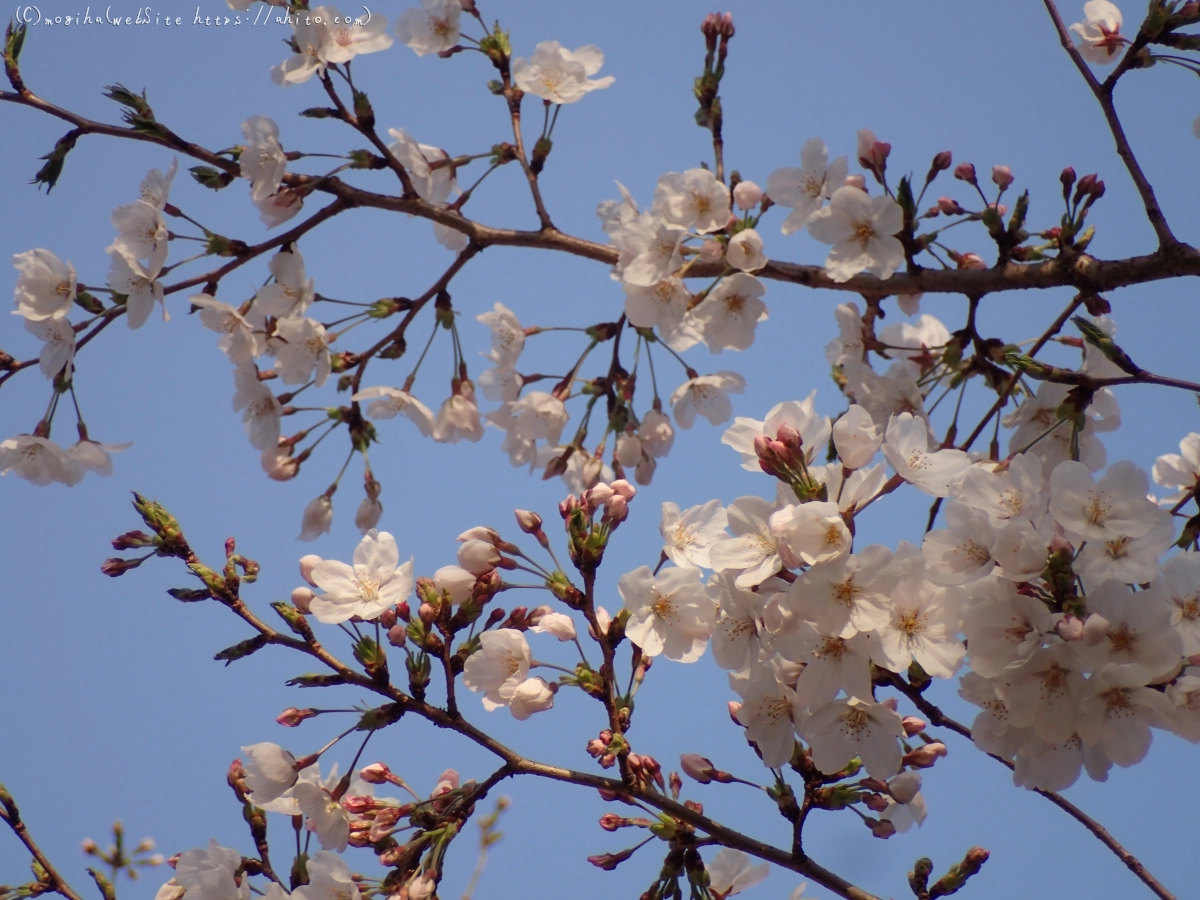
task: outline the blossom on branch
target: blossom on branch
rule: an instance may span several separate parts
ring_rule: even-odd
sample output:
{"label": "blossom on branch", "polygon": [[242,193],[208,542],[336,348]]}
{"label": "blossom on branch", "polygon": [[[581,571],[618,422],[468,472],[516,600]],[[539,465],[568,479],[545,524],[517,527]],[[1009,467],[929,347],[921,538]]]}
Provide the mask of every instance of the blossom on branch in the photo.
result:
{"label": "blossom on branch", "polygon": [[552,103],[565,104],[576,102],[591,91],[608,87],[616,80],[613,76],[595,79],[589,77],[597,74],[604,63],[604,54],[592,44],[569,51],[556,41],[547,41],[538,44],[530,58],[516,58],[511,65],[513,82],[525,93],[532,94]]}

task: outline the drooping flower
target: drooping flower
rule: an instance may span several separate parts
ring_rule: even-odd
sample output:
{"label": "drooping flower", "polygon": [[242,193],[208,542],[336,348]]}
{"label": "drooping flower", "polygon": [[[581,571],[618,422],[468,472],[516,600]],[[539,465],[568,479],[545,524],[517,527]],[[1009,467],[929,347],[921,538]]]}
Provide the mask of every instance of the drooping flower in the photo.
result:
{"label": "drooping flower", "polygon": [[516,58],[511,65],[513,81],[523,91],[553,103],[564,104],[576,102],[591,91],[608,87],[615,81],[613,75],[594,79],[589,77],[597,74],[603,65],[604,55],[596,46],[588,45],[569,51],[556,41],[547,41],[538,44],[530,58]]}
{"label": "drooping flower", "polygon": [[236,850],[219,846],[214,838],[207,848],[190,850],[180,854],[175,866],[175,880],[185,891],[184,900],[248,900],[251,896],[249,880],[243,877],[239,885],[235,874],[242,864],[241,854]]}
{"label": "drooping flower", "polygon": [[1160,505],[1171,507],[1186,498],[1200,480],[1200,433],[1192,432],[1180,440],[1180,454],[1165,454],[1157,458],[1152,470],[1153,479],[1157,484],[1178,489],[1178,492],[1159,501]]}
{"label": "drooping flower", "polygon": [[[296,888],[292,893],[293,900],[359,900],[361,895],[357,884],[352,877],[348,865],[340,855],[322,849],[311,855],[306,864],[308,883]],[[264,900],[274,900],[268,896]]]}
{"label": "drooping flower", "polygon": [[455,443],[464,438],[471,441],[477,441],[482,438],[484,429],[475,400],[474,388],[470,380],[463,380],[439,409],[434,420],[432,435],[434,440],[443,443]]}
{"label": "drooping flower", "polygon": [[335,624],[355,616],[371,620],[389,607],[407,599],[414,585],[412,560],[399,565],[399,552],[392,534],[370,529],[354,551],[353,566],[336,560],[324,559],[313,568],[312,581],[325,592],[314,597],[310,603],[311,610],[318,620],[326,624]]}
{"label": "drooping flower", "polygon": [[332,525],[333,513],[332,500],[327,496],[323,494],[317,497],[306,506],[302,518],[302,530],[296,540],[305,541],[312,541],[317,539],[321,534],[328,533]]}
{"label": "drooping flower", "polygon": [[241,747],[242,751],[247,757],[244,763],[246,785],[250,792],[249,799],[258,807],[277,799],[297,783],[298,773],[295,756],[275,743],[263,742]]}
{"label": "drooping flower", "polygon": [[51,380],[66,368],[66,377],[70,377],[75,351],[75,332],[67,318],[50,318],[36,320],[25,319],[25,330],[44,342],[39,357],[39,367],[43,374]]}
{"label": "drooping flower", "polygon": [[1075,35],[1074,42],[1081,55],[1090,62],[1105,65],[1112,63],[1127,41],[1120,33],[1123,21],[1121,12],[1117,6],[1108,0],[1088,0],[1083,7],[1085,21],[1072,24],[1069,30]]}
{"label": "drooping flower", "polygon": [[65,450],[49,439],[28,434],[23,434],[0,442],[0,476],[11,472],[33,484],[42,486],[57,482],[72,485],[79,480]]}
{"label": "drooping flower", "polygon": [[903,245],[895,236],[903,227],[903,213],[895,201],[883,195],[871,197],[866,192],[853,187],[841,187],[834,192],[828,205],[813,213],[807,223],[810,235],[820,242],[833,245],[825,264],[827,274],[834,282],[845,282],[864,270],[886,280],[905,263]]}
{"label": "drooping flower", "polygon": [[764,267],[768,261],[763,251],[763,242],[761,236],[753,229],[746,229],[739,232],[730,239],[726,254],[726,258],[730,265],[744,272],[751,272],[756,271]]}
{"label": "drooping flower", "polygon": [[408,418],[416,425],[423,436],[430,436],[433,426],[433,412],[407,391],[387,386],[374,386],[359,391],[350,398],[353,402],[372,401],[366,408],[366,416],[375,419],[389,419],[399,414]]}
{"label": "drooping flower", "polygon": [[242,122],[242,131],[247,142],[239,158],[240,174],[251,181],[251,198],[256,203],[261,203],[280,188],[287,163],[287,159],[279,141],[279,130],[277,125],[269,116],[255,115]]}

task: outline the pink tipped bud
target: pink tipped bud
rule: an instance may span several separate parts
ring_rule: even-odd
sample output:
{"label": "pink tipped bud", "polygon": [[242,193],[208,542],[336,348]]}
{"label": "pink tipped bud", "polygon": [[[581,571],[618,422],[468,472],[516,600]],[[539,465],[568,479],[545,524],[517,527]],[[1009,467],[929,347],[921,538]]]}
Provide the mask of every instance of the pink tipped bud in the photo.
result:
{"label": "pink tipped bud", "polygon": [[863,820],[868,827],[875,838],[886,839],[896,834],[897,830],[894,824],[889,820],[876,820],[868,818]]}
{"label": "pink tipped bud", "polygon": [[916,768],[925,768],[932,767],[938,758],[946,756],[947,748],[942,742],[936,741],[918,748],[903,756],[904,765]]}
{"label": "pink tipped bud", "polygon": [[1003,190],[1010,186],[1014,182],[1014,177],[1009,166],[995,165],[992,169],[992,181]]}
{"label": "pink tipped bud", "polygon": [[584,493],[585,507],[588,511],[593,511],[603,505],[614,496],[614,492],[608,484],[599,483]]}
{"label": "pink tipped bud", "polygon": [[392,777],[392,773],[387,765],[381,762],[376,762],[361,769],[359,773],[363,781],[372,784],[381,784],[390,783]]}
{"label": "pink tipped bud", "polygon": [[615,853],[606,853],[587,857],[587,861],[593,865],[606,871],[614,870],[618,865],[631,857],[634,852],[632,848]]}
{"label": "pink tipped bud", "polygon": [[958,179],[973,185],[977,185],[977,180],[975,167],[970,163],[964,162],[955,167],[954,172],[954,177]]}
{"label": "pink tipped bud", "polygon": [[423,624],[428,627],[434,621],[435,615],[435,610],[429,603],[422,602],[418,611],[418,615]]}
{"label": "pink tipped bud", "polygon": [[293,707],[285,710],[276,718],[276,722],[281,725],[287,727],[296,727],[303,721],[318,715],[317,710],[311,708],[299,709]]}
{"label": "pink tipped bud", "polygon": [[938,208],[943,214],[950,215],[954,215],[965,214],[966,210],[963,209],[956,200],[948,197],[940,197],[938,200]]}
{"label": "pink tipped bud", "polygon": [[1065,614],[1056,624],[1055,629],[1062,639],[1066,641],[1077,641],[1083,638],[1084,634],[1084,622],[1078,618],[1069,614]]}
{"label": "pink tipped bud", "polygon": [[865,191],[866,187],[865,177],[861,175],[849,175],[844,179],[843,186],[856,188]]}
{"label": "pink tipped bud", "polygon": [[533,535],[541,531],[543,523],[542,517],[534,512],[519,509],[514,511],[517,523],[520,529],[527,534]]}
{"label": "pink tipped bud", "polygon": [[738,713],[743,705],[737,701],[728,701],[727,706],[729,715],[734,724],[742,728],[743,726],[738,717]]}
{"label": "pink tipped bud", "polygon": [[716,769],[710,760],[697,754],[683,754],[680,758],[680,764],[685,774],[702,784],[711,783]]}
{"label": "pink tipped bud", "polygon": [[720,34],[728,40],[733,37],[735,33],[735,28],[731,11],[720,15]]}
{"label": "pink tipped bud", "polygon": [[102,563],[101,568],[102,573],[111,577],[117,577],[134,568],[140,565],[142,560],[136,559],[132,559],[128,560],[114,557],[107,559]]}
{"label": "pink tipped bud", "polygon": [[863,801],[867,808],[874,812],[881,812],[887,808],[888,804],[888,800],[880,794],[872,793],[864,796]]}
{"label": "pink tipped bud", "polygon": [[393,647],[402,648],[405,646],[407,638],[407,627],[403,624],[397,623],[387,630],[387,636],[388,641]]}
{"label": "pink tipped bud", "polygon": [[627,819],[614,813],[606,813],[599,818],[599,824],[602,829],[607,831],[612,832],[626,825]]}
{"label": "pink tipped bud", "polygon": [[1069,541],[1061,535],[1056,534],[1051,537],[1049,548],[1052,553],[1073,553],[1074,549]]}
{"label": "pink tipped bud", "polygon": [[311,554],[303,556],[299,561],[300,574],[305,581],[312,586],[316,588],[316,584],[312,579],[312,572],[314,568],[318,563],[322,562],[322,558],[314,554]]}
{"label": "pink tipped bud", "polygon": [[310,605],[315,596],[314,592],[307,587],[301,586],[296,588],[291,592],[290,599],[292,604],[297,610],[306,615],[311,612]]}
{"label": "pink tipped bud", "polygon": [[932,161],[930,169],[931,176],[949,169],[952,164],[952,152],[948,150],[942,151],[936,154]]}
{"label": "pink tipped bud", "polygon": [[907,736],[911,737],[924,731],[928,723],[924,720],[914,716],[905,716],[902,720],[902,726]]}
{"label": "pink tipped bud", "polygon": [[618,524],[624,521],[628,516],[628,503],[627,499],[619,495],[614,495],[605,505],[605,509],[604,520],[613,524]]}
{"label": "pink tipped bud", "polygon": [[742,181],[733,189],[733,199],[740,210],[747,211],[754,209],[761,201],[764,192],[761,187],[751,181]]}
{"label": "pink tipped bud", "polygon": [[632,500],[636,494],[636,488],[625,479],[619,479],[614,481],[609,485],[616,494],[622,497],[627,501]]}
{"label": "pink tipped bud", "polygon": [[344,798],[341,802],[342,807],[354,815],[361,815],[375,808],[376,802],[373,797],[363,796],[349,796]]}

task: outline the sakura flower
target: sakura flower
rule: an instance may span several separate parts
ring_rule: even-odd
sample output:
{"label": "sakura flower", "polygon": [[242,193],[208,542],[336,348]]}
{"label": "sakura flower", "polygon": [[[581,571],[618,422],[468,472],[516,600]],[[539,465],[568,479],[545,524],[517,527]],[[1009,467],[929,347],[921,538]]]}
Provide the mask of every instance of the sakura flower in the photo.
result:
{"label": "sakura flower", "polygon": [[1172,704],[1172,730],[1181,737],[1193,743],[1200,743],[1200,679],[1197,675],[1197,669],[1192,668],[1165,688],[1165,695]]}
{"label": "sakura flower", "polygon": [[547,710],[553,707],[557,685],[550,685],[543,679],[539,677],[531,677],[520,683],[513,691],[508,704],[510,711],[515,718],[522,721],[526,720],[534,713]]}
{"label": "sakura flower", "polygon": [[73,473],[73,481],[81,480],[89,472],[93,472],[102,477],[110,477],[113,473],[113,463],[110,454],[124,451],[133,446],[131,442],[116,444],[103,444],[84,438],[72,445],[66,450],[69,466]]}
{"label": "sakura flower", "polygon": [[457,606],[470,597],[476,583],[476,574],[456,565],[443,566],[435,572],[433,579],[436,589],[444,596],[448,597],[450,604]]}
{"label": "sakura flower", "polygon": [[766,289],[760,280],[748,274],[741,272],[723,278],[693,310],[692,314],[705,342],[713,353],[718,353],[723,349],[746,350],[754,343],[756,324],[767,319],[767,309],[761,298]]}
{"label": "sakura flower", "polygon": [[763,242],[761,236],[753,229],[746,229],[739,232],[730,240],[726,253],[726,258],[730,265],[744,272],[751,272],[756,271],[764,267],[768,261],[763,252]]}
{"label": "sakura flower", "polygon": [[324,55],[331,42],[329,24],[332,20],[332,8],[322,6],[312,10],[310,15],[298,15],[292,18],[294,30],[292,45],[296,52],[286,60],[271,68],[271,78],[276,85],[285,86],[306,82],[314,75],[324,75],[327,62]]}
{"label": "sakura flower", "polygon": [[370,529],[354,551],[353,566],[336,560],[323,560],[312,569],[312,581],[325,592],[314,597],[310,604],[311,611],[321,623],[336,624],[354,616],[367,620],[375,618],[387,608],[407,599],[414,587],[412,560],[400,565],[396,541],[391,534]]}
{"label": "sakura flower", "polygon": [[725,227],[731,214],[729,189],[708,169],[695,168],[680,172],[667,173],[659,179],[651,211],[673,225],[686,229],[692,229],[701,234],[718,231]]}
{"label": "sakura flower", "polygon": [[843,690],[847,696],[871,697],[871,665],[867,636],[861,633],[848,637],[821,631],[810,622],[803,622],[797,629],[773,644],[782,657],[804,665],[795,686],[797,700],[809,709],[817,709],[829,703]]}
{"label": "sakura flower", "polygon": [[285,154],[279,142],[279,128],[269,116],[255,115],[244,121],[242,127],[246,143],[239,158],[241,176],[251,181],[251,197],[254,203],[261,203],[280,188],[287,163]]}
{"label": "sakura flower", "polygon": [[691,378],[674,391],[670,399],[676,421],[681,428],[689,429],[694,425],[697,412],[715,426],[729,419],[732,414],[732,405],[726,393],[742,393],[745,388],[744,378],[735,372],[720,371],[713,374]]}
{"label": "sakura flower", "polygon": [[959,481],[971,464],[965,452],[955,449],[938,449],[931,452],[929,448],[929,431],[925,421],[907,412],[889,418],[882,450],[900,477],[931,496],[944,497],[950,493],[951,486]]}
{"label": "sakura flower", "polygon": [[349,813],[332,795],[328,789],[310,783],[302,782],[295,785],[292,791],[301,812],[307,818],[306,825],[307,829],[316,834],[323,850],[333,850],[339,853],[344,851],[349,841]]}
{"label": "sakura flower", "polygon": [[251,896],[249,880],[243,877],[239,885],[234,875],[242,866],[242,857],[238,851],[218,845],[213,839],[208,848],[190,850],[180,854],[175,866],[175,880],[185,891],[184,897],[188,900],[248,900]]}
{"label": "sakura flower", "polygon": [[527,441],[545,440],[552,445],[557,445],[563,428],[569,419],[569,415],[562,401],[549,393],[538,391],[531,391],[520,399],[511,403],[509,410],[512,420],[512,433]]}
{"label": "sakura flower", "polygon": [[249,362],[234,369],[235,389],[232,409],[242,411],[242,417],[251,445],[260,450],[277,447],[280,434],[280,417],[282,407],[269,388],[259,378],[256,368]]}
{"label": "sakura flower", "polygon": [[886,429],[891,416],[907,413],[927,421],[922,389],[918,382],[921,372],[917,365],[907,360],[897,360],[881,376],[864,363],[849,362],[843,365],[847,383],[845,393],[869,412],[879,431]]}
{"label": "sakura flower", "polygon": [[853,302],[838,305],[835,309],[835,316],[840,332],[839,337],[825,347],[826,358],[832,366],[840,366],[850,363],[861,363],[865,355],[865,346],[863,336],[863,323],[857,305]]}
{"label": "sakura flower", "polygon": [[739,182],[732,192],[734,201],[738,208],[744,211],[749,211],[758,206],[762,199],[764,192],[762,188],[752,181],[743,180]]}
{"label": "sakura flower", "polygon": [[883,545],[870,545],[857,553],[843,556],[826,563],[813,566],[794,583],[790,596],[800,616],[815,622],[819,630],[848,637],[857,631],[870,632],[885,626],[892,618],[893,603],[892,596],[901,575],[899,567],[893,565],[893,553]]}
{"label": "sakura flower", "polygon": [[1120,31],[1123,20],[1119,8],[1108,0],[1088,0],[1083,7],[1085,21],[1072,24],[1070,30],[1074,36],[1074,43],[1083,58],[1093,63],[1104,65],[1111,64],[1126,42]]}
{"label": "sakura flower", "polygon": [[977,747],[987,753],[991,753],[1011,761],[1025,742],[1028,731],[1009,725],[1007,705],[997,695],[996,689],[998,682],[984,677],[973,671],[966,671],[960,681],[959,696],[982,709],[971,726],[973,740]]}
{"label": "sakura flower", "polygon": [[139,187],[139,199],[162,211],[167,202],[172,182],[178,168],[178,160],[173,158],[172,162],[165,173],[157,169],[151,169],[143,179]]}
{"label": "sakura flower", "polygon": [[13,255],[13,265],[19,272],[15,290],[16,314],[30,321],[38,321],[50,318],[65,318],[69,312],[76,298],[76,271],[70,262],[63,263],[52,251],[38,248]]}
{"label": "sakura flower", "polygon": [[145,273],[157,276],[167,258],[169,234],[160,208],[144,200],[138,200],[132,203],[118,207],[112,212],[111,220],[118,233],[109,250],[115,250],[132,259],[146,261]]}
{"label": "sakura flower", "polygon": [[1183,640],[1183,654],[1190,657],[1200,654],[1200,553],[1188,550],[1173,557],[1162,566],[1162,583],[1168,609],[1171,615],[1171,623]]}
{"label": "sakura flower", "polygon": [[1095,671],[1108,664],[1135,664],[1145,669],[1150,679],[1157,682],[1174,674],[1180,667],[1183,646],[1181,637],[1172,626],[1171,610],[1165,601],[1163,587],[1154,584],[1149,590],[1132,593],[1126,585],[1116,581],[1107,581],[1088,593],[1087,604],[1089,615],[1085,621],[1083,640],[1076,646],[1076,653]]}
{"label": "sakura flower", "polygon": [[897,773],[902,755],[898,740],[904,733],[900,715],[889,707],[866,700],[850,698],[846,700],[836,700],[814,712],[804,726],[804,736],[809,741],[814,765],[824,773],[832,774],[841,770],[856,756],[861,759],[870,777],[885,779]]}
{"label": "sakura flower", "polygon": [[710,568],[718,572],[738,572],[734,581],[737,588],[745,590],[759,584],[778,571],[782,566],[776,534],[771,531],[769,520],[774,508],[768,501],[754,496],[738,497],[726,509],[728,527],[734,536],[713,543],[708,550]]}
{"label": "sakura flower", "polygon": [[126,296],[127,325],[131,329],[139,328],[146,322],[156,302],[162,306],[164,322],[170,319],[165,307],[164,286],[157,280],[158,270],[146,266],[117,249],[109,248],[108,253],[111,260],[107,283],[113,291]]}
{"label": "sakura flower", "polygon": [[244,763],[246,785],[250,792],[249,800],[259,806],[277,799],[297,783],[298,774],[295,757],[278,745],[270,742],[264,742],[240,748],[246,756]]}
{"label": "sakura flower", "polygon": [[423,436],[429,436],[432,431],[434,418],[432,411],[407,391],[387,386],[376,386],[367,388],[354,394],[351,398],[352,402],[373,401],[367,406],[366,415],[374,419],[389,419],[402,414],[415,424]]}
{"label": "sakura flower", "polygon": [[832,194],[843,185],[848,169],[846,157],[839,157],[829,164],[827,147],[822,139],[813,137],[804,144],[800,152],[801,168],[782,168],[774,171],[768,176],[767,194],[775,204],[792,209],[781,227],[782,233],[788,235],[803,229],[811,217]]}
{"label": "sakura flower", "polygon": [[310,502],[305,508],[302,519],[302,530],[297,539],[303,541],[312,541],[317,539],[321,534],[328,533],[332,525],[333,511],[331,498],[323,494]]}
{"label": "sakura flower", "polygon": [[433,423],[432,434],[434,440],[443,443],[455,443],[464,438],[471,441],[478,441],[483,435],[483,427],[476,404],[473,384],[468,380],[463,380],[452,394],[440,407]]}
{"label": "sakura flower", "polygon": [[643,453],[650,458],[661,458],[666,456],[673,444],[674,436],[674,431],[669,418],[659,410],[655,409],[646,413],[638,430],[638,436]]}
{"label": "sakura flower", "polygon": [[464,685],[474,692],[484,692],[483,702],[484,708],[490,711],[508,704],[517,688],[526,681],[532,658],[527,642],[523,633],[514,629],[502,628],[480,634],[480,649],[470,655],[466,660],[463,677]]}
{"label": "sakura flower", "polygon": [[56,482],[73,485],[78,479],[65,450],[47,438],[27,434],[23,434],[0,442],[0,476],[11,472],[36,485],[46,485]]}
{"label": "sakura flower", "polygon": [[1159,509],[1153,517],[1155,523],[1149,532],[1140,537],[1122,537],[1105,541],[1090,541],[1077,552],[1074,570],[1091,584],[1111,579],[1127,583],[1145,583],[1153,580],[1158,570],[1159,559],[1175,541],[1174,518],[1165,510]]}
{"label": "sakura flower", "polygon": [[804,718],[804,711],[793,690],[779,680],[773,665],[754,665],[748,678],[736,679],[731,676],[731,686],[741,695],[742,703],[735,715],[737,721],[745,727],[746,738],[758,746],[764,765],[771,767],[786,765],[795,753],[795,735]]}
{"label": "sakura flower", "polygon": [[1083,463],[1067,460],[1055,466],[1050,478],[1050,510],[1056,520],[1066,531],[1068,536],[1083,541],[1105,541],[1141,537],[1149,533],[1159,523],[1158,510],[1154,503],[1147,499],[1148,481],[1145,472],[1128,460],[1111,465],[1097,483]]}
{"label": "sakura flower", "polygon": [[910,829],[913,824],[920,826],[926,817],[927,811],[925,800],[919,789],[920,783],[920,774],[911,770],[900,773],[888,782],[888,791],[890,795],[887,806],[880,814],[880,818],[889,822],[895,827],[897,832],[903,833]]}
{"label": "sakura flower", "polygon": [[560,641],[570,641],[576,639],[576,631],[574,623],[570,616],[561,613],[547,612],[542,615],[531,629],[533,632],[550,634]]}
{"label": "sakura flower", "polygon": [[854,403],[833,425],[832,434],[834,445],[843,466],[848,469],[858,469],[870,462],[882,442],[883,437],[876,428],[872,418],[865,408]]}
{"label": "sakura flower", "polygon": [[377,526],[381,518],[383,511],[382,503],[375,497],[367,496],[360,503],[355,516],[355,525],[363,535],[367,534]]}
{"label": "sakura flower", "polygon": [[610,234],[635,219],[639,214],[638,205],[628,190],[622,183],[616,181],[622,200],[606,200],[597,205],[596,215],[601,219],[601,227],[604,232]]}
{"label": "sakura flower", "polygon": [[789,505],[771,515],[769,522],[771,530],[792,557],[810,565],[827,562],[849,552],[852,541],[852,536],[842,517],[837,503],[832,501],[813,501],[794,505]]}
{"label": "sakura flower", "polygon": [[67,318],[48,318],[39,320],[25,319],[25,330],[44,342],[39,357],[39,366],[42,372],[48,379],[52,379],[65,369],[67,378],[71,375],[75,351],[75,332]]}
{"label": "sakura flower", "polygon": [[814,412],[815,389],[804,401],[786,401],[773,406],[762,421],[737,416],[732,426],[725,431],[721,442],[731,447],[741,455],[743,470],[760,473],[762,469],[755,445],[756,439],[760,437],[775,439],[781,427],[787,427],[796,431],[799,435],[801,448],[806,464],[812,462],[817,452],[823,448],[830,436],[830,421],[828,417],[819,416]]}
{"label": "sakura flower", "polygon": [[674,502],[663,502],[660,531],[664,539],[663,552],[675,565],[685,568],[711,568],[709,556],[710,549],[726,536],[724,530],[727,523],[726,512],[719,500],[713,499],[701,506],[694,506],[682,512]]}
{"label": "sakura flower", "polygon": [[487,326],[491,331],[491,351],[486,356],[502,369],[511,369],[516,364],[525,344],[525,333],[517,316],[504,304],[496,302],[493,310],[476,316],[476,320]]}
{"label": "sakura flower", "polygon": [[1023,518],[1008,520],[995,530],[995,540],[990,551],[997,565],[996,573],[1001,577],[1014,582],[1033,581],[1043,572],[1049,551],[1048,547],[1052,534],[1052,521],[1047,517],[1043,517],[1037,526]]}
{"label": "sakura flower", "polygon": [[513,82],[523,91],[553,103],[566,104],[578,101],[587,93],[610,86],[616,80],[611,76],[593,79],[589,77],[597,74],[603,65],[604,55],[596,46],[588,45],[569,51],[556,41],[540,42],[529,59],[519,58],[513,60],[511,67]]}
{"label": "sakura flower", "polygon": [[935,583],[945,585],[961,585],[985,576],[996,564],[991,552],[995,539],[987,514],[955,499],[947,504],[945,514],[947,528],[929,531],[924,537],[922,549],[926,562],[926,576]]}
{"label": "sakura flower", "polygon": [[612,233],[611,240],[618,250],[617,274],[624,285],[651,287],[672,276],[682,265],[681,243],[687,230],[656,215],[639,215]]}
{"label": "sakura flower", "polygon": [[807,223],[810,235],[820,242],[834,245],[825,263],[826,273],[834,282],[844,282],[863,271],[867,271],[885,280],[904,264],[904,248],[894,235],[902,229],[903,215],[898,203],[883,195],[872,197],[857,188],[841,187],[832,194],[829,204],[813,213]]}
{"label": "sakura flower", "polygon": [[1031,452],[1042,458],[1044,471],[1049,471],[1060,462],[1073,458],[1073,443],[1077,446],[1079,460],[1092,472],[1104,467],[1106,460],[1105,448],[1096,435],[1101,431],[1110,431],[1119,426],[1120,416],[1115,399],[1108,388],[1098,391],[1087,409],[1087,416],[1082,430],[1075,434],[1070,424],[1059,416],[1058,411],[1071,389],[1069,385],[1045,382],[1039,386],[1035,396],[1027,400],[1001,421],[1005,428],[1016,428],[1009,441],[1009,453]]}
{"label": "sakura flower", "polygon": [[726,847],[721,849],[706,867],[709,878],[709,890],[714,900],[722,900],[751,888],[767,878],[769,874],[769,863],[752,865],[750,856],[743,852]]}
{"label": "sakura flower", "polygon": [[453,165],[444,165],[434,169],[430,164],[450,158],[445,151],[430,145],[418,143],[402,129],[389,129],[389,134],[397,140],[387,148],[409,173],[415,190],[422,199],[439,206],[444,205],[452,193],[458,189]]}
{"label": "sakura flower", "polygon": [[304,194],[297,190],[287,187],[283,187],[256,204],[260,212],[260,220],[269,228],[274,228],[292,218],[299,213],[303,206]]}
{"label": "sakura flower", "polygon": [[371,14],[366,22],[354,17],[340,15],[336,7],[326,7],[334,16],[329,22],[329,38],[323,49],[323,60],[329,64],[349,63],[356,56],[385,50],[393,44],[394,40],[387,32],[387,18],[377,13]]}
{"label": "sakura flower", "polygon": [[1032,454],[1018,454],[1009,460],[1005,469],[993,471],[980,466],[972,466],[964,477],[958,497],[974,509],[981,510],[996,522],[1017,517],[1036,518],[1044,511],[1046,499],[1042,492],[1042,463],[1040,457]]}
{"label": "sakura flower", "polygon": [[1054,744],[1060,743],[1070,738],[1079,726],[1079,706],[1085,687],[1082,664],[1069,643],[1061,642],[1035,651],[1024,665],[1010,671],[1008,683],[997,686],[997,695],[1006,705],[1008,722],[1018,728],[1032,728],[1043,741]]}
{"label": "sakura flower", "polygon": [[956,636],[960,627],[965,594],[960,588],[935,585],[923,578],[903,578],[893,596],[892,616],[885,624],[870,635],[871,657],[877,664],[893,672],[904,672],[915,660],[931,677],[950,678],[957,671],[967,650]]}
{"label": "sakura flower", "polygon": [[1088,681],[1081,705],[1080,738],[1088,745],[1098,744],[1108,758],[1118,766],[1127,767],[1138,763],[1145,757],[1152,739],[1150,727],[1169,728],[1173,714],[1173,705],[1163,693],[1146,687],[1151,679],[1151,673],[1141,666],[1111,664],[1099,669]]}
{"label": "sakura flower", "polygon": [[669,659],[681,662],[694,662],[703,654],[713,627],[716,610],[701,581],[699,571],[691,568],[667,568],[655,577],[647,566],[643,566],[619,578],[618,590],[630,615],[626,628],[627,637],[651,657],[663,654]]}
{"label": "sakura flower", "polygon": [[[290,895],[295,900],[360,900],[360,893],[357,883],[353,880],[348,865],[341,856],[322,849],[311,855],[306,864],[308,883],[297,887]],[[274,900],[268,896],[265,900]]]}
{"label": "sakura flower", "polygon": [[1093,780],[1105,781],[1111,763],[1100,747],[1085,747],[1078,734],[1073,734],[1060,741],[1047,742],[1035,734],[1027,734],[1019,753],[1015,757],[1014,784],[1031,789],[1059,791],[1074,784],[1085,764]]}
{"label": "sakura flower", "polygon": [[1055,618],[1039,599],[1018,593],[1010,582],[994,578],[979,583],[988,587],[988,598],[976,602],[965,612],[963,629],[970,649],[971,668],[982,677],[992,678],[1004,675],[1006,671],[1021,666],[1041,647],[1044,637],[1054,632]]}
{"label": "sakura flower", "polygon": [[458,0],[421,0],[421,8],[409,8],[397,18],[396,29],[398,37],[419,56],[447,51],[458,42],[460,35],[460,21],[462,6]]}
{"label": "sakura flower", "polygon": [[285,318],[277,321],[274,335],[269,339],[268,343],[276,358],[276,368],[283,383],[291,385],[302,384],[312,380],[317,387],[323,386],[331,371],[332,362],[328,346],[329,337],[323,325],[310,318]]}
{"label": "sakura flower", "polygon": [[1180,441],[1180,454],[1166,454],[1158,457],[1152,469],[1153,478],[1156,483],[1168,487],[1178,488],[1178,492],[1159,501],[1160,505],[1171,507],[1184,500],[1195,488],[1200,478],[1200,434],[1192,432]]}
{"label": "sakura flower", "polygon": [[692,295],[680,278],[673,276],[658,281],[650,285],[624,284],[625,298],[625,313],[630,323],[637,327],[652,328],[669,331],[678,327],[683,321]]}
{"label": "sakura flower", "polygon": [[306,277],[303,256],[295,248],[275,254],[268,265],[275,281],[260,288],[254,299],[254,309],[260,313],[281,319],[303,317],[315,299],[314,280]]}
{"label": "sakura flower", "polygon": [[713,631],[713,655],[718,666],[728,671],[739,671],[752,662],[757,655],[766,595],[738,588],[730,574],[714,574],[707,583],[709,594],[716,604],[718,612]]}

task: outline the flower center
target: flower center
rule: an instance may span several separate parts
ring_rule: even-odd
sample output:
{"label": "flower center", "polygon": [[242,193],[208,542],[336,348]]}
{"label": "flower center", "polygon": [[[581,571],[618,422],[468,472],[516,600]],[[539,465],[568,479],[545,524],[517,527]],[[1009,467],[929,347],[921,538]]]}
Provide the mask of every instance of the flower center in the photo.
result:
{"label": "flower center", "polygon": [[856,223],[852,236],[852,240],[858,243],[865,248],[871,238],[875,237],[876,233],[870,221],[863,220]]}

